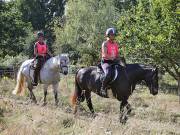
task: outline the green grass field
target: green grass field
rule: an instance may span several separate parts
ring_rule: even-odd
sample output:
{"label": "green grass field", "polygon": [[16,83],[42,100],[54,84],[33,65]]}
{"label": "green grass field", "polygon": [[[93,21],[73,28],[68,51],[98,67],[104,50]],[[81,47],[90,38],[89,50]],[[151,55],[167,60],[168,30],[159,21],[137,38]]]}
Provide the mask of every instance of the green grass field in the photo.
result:
{"label": "green grass field", "polygon": [[59,93],[60,103],[57,108],[54,104],[54,99],[53,94],[51,86],[48,91],[48,103],[46,107],[42,107],[43,91],[41,85],[37,87],[34,91],[38,101],[38,104],[33,104],[28,101],[28,96],[21,97],[17,96],[11,95],[11,93],[15,85],[15,81],[7,79],[2,79],[0,83],[0,135],[180,135],[180,105],[178,101],[178,96],[174,94],[166,94],[160,91],[157,96],[153,96],[149,94],[149,90],[145,87],[140,88],[134,91],[132,95],[129,100],[129,102],[132,106],[133,110],[128,118],[127,124],[123,125],[119,123],[119,102],[115,99],[105,99],[98,96],[92,93],[92,99],[95,111],[97,116],[94,119],[91,115],[87,107],[85,101],[82,105],[82,110],[75,116],[73,115],[71,106],[69,102],[71,94],[74,89],[74,81],[73,76],[68,76],[62,78],[60,82],[60,88]]}

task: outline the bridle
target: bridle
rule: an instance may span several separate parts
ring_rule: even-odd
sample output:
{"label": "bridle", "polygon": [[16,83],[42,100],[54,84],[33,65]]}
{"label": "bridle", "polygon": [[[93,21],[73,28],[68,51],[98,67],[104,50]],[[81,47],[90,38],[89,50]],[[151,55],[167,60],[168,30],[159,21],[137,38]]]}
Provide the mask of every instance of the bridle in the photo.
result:
{"label": "bridle", "polygon": [[[60,71],[61,73],[63,68],[68,68],[68,66],[64,64],[62,64],[61,60],[61,56],[59,54],[59,61],[60,59],[59,68],[62,70]],[[66,64],[66,60],[64,60],[65,62]]]}
{"label": "bridle", "polygon": [[151,76],[151,79],[147,79],[148,84],[150,88],[151,93],[153,89],[153,80],[156,74],[156,72],[153,72]]}

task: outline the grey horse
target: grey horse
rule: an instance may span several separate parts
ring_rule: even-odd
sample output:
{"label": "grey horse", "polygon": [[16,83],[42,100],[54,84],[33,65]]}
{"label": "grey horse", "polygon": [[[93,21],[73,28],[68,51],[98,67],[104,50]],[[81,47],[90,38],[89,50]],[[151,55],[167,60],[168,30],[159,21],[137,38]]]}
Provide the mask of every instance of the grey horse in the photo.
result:
{"label": "grey horse", "polygon": [[[46,62],[43,66],[40,72],[40,78],[41,82],[39,83],[43,84],[44,94],[44,101],[43,105],[46,105],[46,99],[48,86],[51,85],[53,86],[53,90],[55,99],[55,103],[57,106],[58,102],[58,90],[60,78],[60,73],[63,73],[65,76],[68,72],[68,67],[69,59],[67,54],[63,54],[56,56],[49,59]],[[25,90],[25,84],[27,81],[27,87],[30,93],[30,98],[33,102],[37,103],[36,98],[33,92],[32,77],[31,73],[32,69],[31,68],[31,64],[33,61],[33,59],[30,59],[23,62],[19,70],[17,78],[17,83],[15,88],[12,93],[15,94],[23,95],[23,94]]]}

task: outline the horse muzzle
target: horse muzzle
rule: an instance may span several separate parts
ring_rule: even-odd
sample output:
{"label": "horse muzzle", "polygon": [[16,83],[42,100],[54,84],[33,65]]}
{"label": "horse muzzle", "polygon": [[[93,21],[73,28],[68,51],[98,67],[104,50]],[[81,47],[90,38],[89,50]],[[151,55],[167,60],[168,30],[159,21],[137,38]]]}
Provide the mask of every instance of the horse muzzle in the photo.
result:
{"label": "horse muzzle", "polygon": [[150,93],[155,96],[156,95],[158,94],[158,89],[154,89],[156,90],[151,90]]}
{"label": "horse muzzle", "polygon": [[68,71],[64,71],[63,74],[66,75],[68,74]]}

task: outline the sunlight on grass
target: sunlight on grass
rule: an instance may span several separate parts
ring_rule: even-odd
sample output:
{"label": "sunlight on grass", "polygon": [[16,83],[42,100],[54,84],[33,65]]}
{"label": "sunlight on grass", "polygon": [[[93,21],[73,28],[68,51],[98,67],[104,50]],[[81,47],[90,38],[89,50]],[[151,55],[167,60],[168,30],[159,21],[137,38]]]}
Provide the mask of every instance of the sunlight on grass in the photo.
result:
{"label": "sunlight on grass", "polygon": [[121,134],[130,135],[142,135],[147,134],[154,135],[158,134],[159,135],[176,135],[180,134],[180,107],[178,101],[178,96],[171,94],[165,94],[160,91],[158,95],[154,96],[150,95],[149,90],[145,87],[140,87],[130,96],[129,101],[132,107],[132,111],[126,124],[125,125],[119,124],[119,111],[120,103],[115,99],[105,99],[100,97],[95,94],[92,94],[92,100],[95,111],[96,117],[92,117],[90,112],[85,101],[81,105],[82,109],[75,117],[72,113],[72,110],[70,102],[70,97],[74,89],[74,77],[71,75],[61,79],[60,84],[59,95],[60,103],[58,107],[54,106],[54,97],[52,87],[49,87],[48,92],[47,100],[48,104],[44,107],[41,106],[44,97],[43,92],[42,85],[38,86],[34,91],[36,98],[37,96],[38,103],[37,105],[29,103],[26,103],[29,97],[27,97],[28,93],[23,97],[15,96],[11,96],[11,91],[15,85],[13,80],[0,80],[1,88],[2,88],[0,102],[0,134],[5,135],[10,135],[14,134],[23,135],[35,135],[39,134],[46,135],[57,135],[61,134],[74,135],[105,135],[117,135]]}

